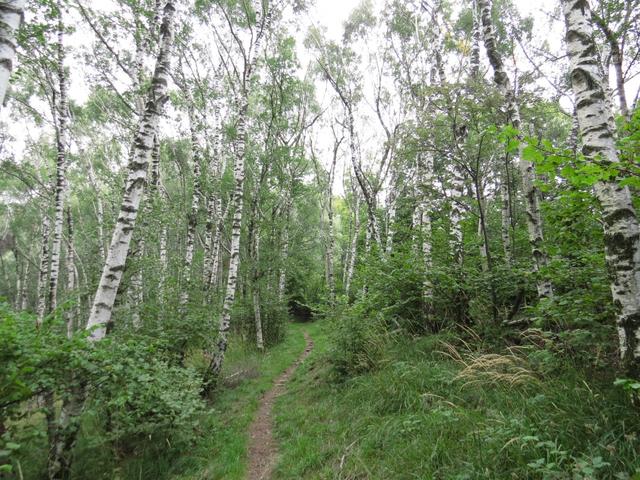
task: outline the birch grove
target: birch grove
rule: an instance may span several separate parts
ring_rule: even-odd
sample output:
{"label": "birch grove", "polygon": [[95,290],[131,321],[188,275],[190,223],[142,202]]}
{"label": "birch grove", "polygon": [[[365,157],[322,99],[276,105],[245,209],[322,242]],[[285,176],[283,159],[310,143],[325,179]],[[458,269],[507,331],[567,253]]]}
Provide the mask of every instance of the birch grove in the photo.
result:
{"label": "birch grove", "polygon": [[[640,225],[638,221],[640,133],[640,0],[572,0],[526,5],[515,0],[362,0],[353,5],[285,0],[175,2],[170,0],[38,1],[0,1],[0,477],[29,479],[223,477],[246,471],[248,478],[323,476],[330,478],[399,478],[410,472],[417,478],[634,478],[640,419]],[[389,441],[372,456],[369,449],[382,438]]]}

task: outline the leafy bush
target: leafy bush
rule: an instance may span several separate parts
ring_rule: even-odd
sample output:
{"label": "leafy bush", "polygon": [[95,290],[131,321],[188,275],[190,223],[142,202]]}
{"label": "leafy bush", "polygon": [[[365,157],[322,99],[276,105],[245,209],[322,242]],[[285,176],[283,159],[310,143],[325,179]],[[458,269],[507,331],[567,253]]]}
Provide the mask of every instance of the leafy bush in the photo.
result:
{"label": "leafy bush", "polygon": [[100,345],[95,354],[98,374],[93,383],[94,388],[91,392],[90,410],[94,416],[101,418],[105,421],[107,439],[123,447],[133,444],[142,437],[153,435],[169,436],[181,429],[194,427],[196,415],[202,407],[200,396],[201,378],[194,369],[169,364],[166,360],[157,357],[155,345],[138,342],[119,343],[116,338],[113,342],[105,341],[104,345]]}
{"label": "leafy bush", "polygon": [[341,316],[332,321],[332,339],[329,357],[335,372],[339,378],[343,378],[364,373],[375,369],[379,366],[385,352],[391,336],[387,323],[382,315],[378,314],[369,315],[363,311],[367,305],[358,303]]}

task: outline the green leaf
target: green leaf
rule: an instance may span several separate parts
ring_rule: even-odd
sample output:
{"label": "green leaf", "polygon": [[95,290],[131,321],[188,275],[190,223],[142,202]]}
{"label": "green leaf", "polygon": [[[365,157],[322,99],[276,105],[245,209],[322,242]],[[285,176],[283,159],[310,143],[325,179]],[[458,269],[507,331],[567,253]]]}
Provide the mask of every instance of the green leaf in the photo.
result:
{"label": "green leaf", "polygon": [[544,161],[544,156],[536,147],[531,145],[527,145],[522,151],[522,156],[524,160],[534,163],[540,163]]}

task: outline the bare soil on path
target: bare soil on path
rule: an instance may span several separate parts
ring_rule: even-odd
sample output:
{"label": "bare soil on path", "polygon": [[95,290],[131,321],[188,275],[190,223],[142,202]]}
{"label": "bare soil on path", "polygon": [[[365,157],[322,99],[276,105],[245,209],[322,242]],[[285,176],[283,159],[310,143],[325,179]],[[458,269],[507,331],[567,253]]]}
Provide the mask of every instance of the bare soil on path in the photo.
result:
{"label": "bare soil on path", "polygon": [[277,445],[273,436],[273,419],[272,410],[275,399],[285,391],[286,385],[297,368],[307,357],[313,348],[313,342],[308,334],[304,332],[306,343],[305,350],[300,356],[276,381],[273,387],[262,397],[256,417],[250,427],[249,432],[249,446],[248,451],[249,461],[246,480],[268,480],[276,463],[277,453]]}

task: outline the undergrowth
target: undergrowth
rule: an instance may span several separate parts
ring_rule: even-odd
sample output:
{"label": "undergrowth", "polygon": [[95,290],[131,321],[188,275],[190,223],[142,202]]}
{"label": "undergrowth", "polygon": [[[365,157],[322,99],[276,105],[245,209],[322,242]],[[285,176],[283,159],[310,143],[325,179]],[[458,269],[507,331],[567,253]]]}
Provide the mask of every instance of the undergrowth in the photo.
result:
{"label": "undergrowth", "polygon": [[333,364],[334,344],[327,333],[316,332],[313,357],[296,373],[287,393],[277,403],[277,435],[281,443],[281,461],[274,478],[283,479],[528,479],[640,479],[640,419],[624,390],[614,386],[615,375],[606,369],[583,368],[561,357],[564,348],[538,331],[529,331],[523,335],[519,346],[508,348],[473,347],[472,331],[458,336],[447,332],[417,337],[395,335],[387,338],[383,355],[379,355],[379,344],[375,345],[376,360],[371,369],[344,376],[340,370],[342,363]]}
{"label": "undergrowth", "polygon": [[[283,341],[262,354],[236,336],[232,338],[222,376],[222,384],[210,403],[204,403],[197,413],[195,420],[178,428],[172,428],[169,434],[152,433],[135,436],[124,450],[121,443],[114,444],[110,437],[114,433],[108,431],[94,409],[107,406],[93,406],[83,416],[81,433],[75,452],[75,460],[72,471],[72,479],[83,480],[89,478],[96,480],[163,479],[187,480],[242,479],[245,475],[248,427],[254,416],[263,393],[271,387],[273,382],[303,351],[305,344],[302,332],[307,326],[300,324],[290,324]],[[32,423],[34,434],[21,448],[20,465],[21,476],[26,479],[40,478],[46,463],[46,438],[42,414],[36,414],[22,421]],[[193,353],[186,361],[196,370],[206,360]],[[148,391],[150,395],[165,397],[166,393]],[[128,392],[132,386],[121,385],[122,392]],[[143,401],[143,399],[130,398],[127,402]],[[172,392],[171,388],[165,385],[165,392]],[[174,402],[174,398],[166,397],[167,402]]]}

